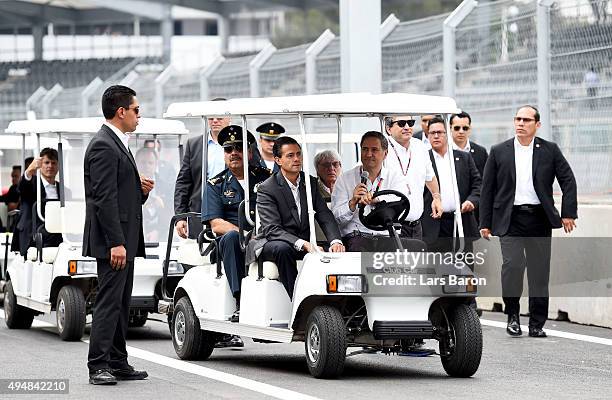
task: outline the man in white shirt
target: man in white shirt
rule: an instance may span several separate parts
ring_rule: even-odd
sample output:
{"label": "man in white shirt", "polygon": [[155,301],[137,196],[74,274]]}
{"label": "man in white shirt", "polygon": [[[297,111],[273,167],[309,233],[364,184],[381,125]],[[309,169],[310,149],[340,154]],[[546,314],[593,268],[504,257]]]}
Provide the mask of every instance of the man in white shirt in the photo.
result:
{"label": "man in white shirt", "polygon": [[[527,105],[518,109],[514,119],[515,137],[492,147],[484,171],[480,208],[480,233],[486,240],[492,235],[499,236],[503,258],[501,282],[505,311],[508,316],[507,333],[512,336],[522,336],[519,317],[525,267],[528,269],[529,305],[529,337],[546,337],[543,327],[547,319],[549,302],[548,291],[552,229],[563,227],[567,234],[574,229],[577,216],[577,190],[576,181],[570,166],[557,145],[536,136],[537,130],[541,125],[539,111],[533,106]],[[556,209],[553,194],[553,183],[556,178],[562,191],[561,213]]]}
{"label": "man in white shirt", "polygon": [[385,122],[388,135],[389,145],[389,153],[385,161],[385,167],[406,177],[408,185],[406,195],[418,193],[413,203],[411,199],[411,213],[419,214],[415,219],[408,219],[402,225],[402,237],[422,239],[422,231],[420,220],[423,209],[423,200],[422,195],[426,185],[433,198],[431,205],[433,218],[440,218],[442,211],[438,182],[425,146],[422,141],[412,137],[415,120],[410,116],[386,117]]}
{"label": "man in white shirt", "polygon": [[[387,230],[379,231],[370,229],[364,226],[359,218],[359,206],[365,206],[367,215],[371,206],[381,198],[372,199],[375,193],[384,190],[396,190],[407,195],[411,205],[410,211],[407,217],[407,221],[417,221],[423,209],[412,208],[412,204],[418,202],[418,197],[422,197],[422,192],[409,192],[407,181],[402,175],[383,166],[383,162],[388,152],[388,142],[382,133],[375,131],[369,131],[362,136],[360,144],[361,150],[361,163],[350,170],[343,173],[337,181],[332,196],[332,211],[339,225],[343,239],[348,251],[361,251],[365,250],[378,251],[393,251],[396,247],[394,243],[381,238],[390,237]],[[362,175],[366,171],[368,176],[366,182],[362,184]],[[393,196],[388,196],[388,201],[400,200]],[[393,249],[388,247],[393,245]]]}

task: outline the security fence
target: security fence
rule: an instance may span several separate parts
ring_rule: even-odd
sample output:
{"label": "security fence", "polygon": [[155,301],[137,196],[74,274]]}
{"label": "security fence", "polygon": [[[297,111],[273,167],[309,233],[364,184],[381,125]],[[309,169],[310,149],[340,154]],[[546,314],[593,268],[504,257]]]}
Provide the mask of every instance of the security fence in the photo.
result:
{"label": "security fence", "polygon": [[[455,12],[413,21],[401,22],[391,15],[381,26],[382,91],[451,95],[456,98],[458,106],[472,115],[475,141],[488,146],[513,136],[512,117],[517,107],[524,104],[538,104],[543,112],[542,134],[558,143],[575,171],[581,195],[612,195],[612,92],[612,2],[605,0],[520,0],[482,1],[464,0]],[[341,92],[340,38],[326,30],[316,42],[279,50],[270,45],[257,54],[220,58],[202,70],[178,72],[172,66],[165,69],[139,70],[126,81],[137,91],[143,115],[160,117],[171,102],[190,101],[220,97],[232,98],[334,93]],[[107,82],[92,82],[88,88],[48,91],[31,102],[30,109],[52,116],[99,115],[99,96]],[[335,119],[308,125],[315,130],[335,129]],[[189,129],[200,132],[202,123],[190,120]]]}

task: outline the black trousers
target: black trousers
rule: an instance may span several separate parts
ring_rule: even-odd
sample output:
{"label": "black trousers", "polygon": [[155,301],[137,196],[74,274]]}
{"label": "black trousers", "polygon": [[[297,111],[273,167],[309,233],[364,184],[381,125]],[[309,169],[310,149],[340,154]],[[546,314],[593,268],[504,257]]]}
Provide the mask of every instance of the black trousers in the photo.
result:
{"label": "black trousers", "polygon": [[287,242],[278,240],[266,242],[259,257],[263,261],[272,261],[277,265],[279,273],[279,279],[285,288],[291,300],[293,297],[295,281],[298,273],[297,268],[297,260],[301,260],[305,256],[306,252],[296,250],[295,247]]}
{"label": "black trousers", "polygon": [[549,299],[548,291],[551,251],[551,239],[552,229],[542,208],[538,207],[530,211],[520,210],[515,207],[512,213],[510,227],[507,234],[500,237],[501,249],[503,260],[501,275],[503,300],[505,305],[505,313],[509,315],[519,314],[525,268],[527,272],[529,294],[529,327],[542,328],[547,320]]}
{"label": "black trousers", "polygon": [[96,298],[93,313],[93,318],[90,339],[88,361],[88,370],[93,371],[104,368],[125,368],[128,364],[127,358],[126,341],[128,326],[129,309],[133,284],[134,262],[129,260],[123,270],[113,270],[110,265],[109,259],[97,259],[98,285]]}
{"label": "black trousers", "polygon": [[239,233],[235,231],[230,231],[218,238],[219,254],[223,262],[225,273],[229,283],[230,288],[234,297],[237,297],[241,289],[241,281],[245,276],[245,257],[243,252],[240,247],[239,237]]}
{"label": "black trousers", "polygon": [[406,221],[402,222],[402,227],[400,235],[403,238],[423,240],[422,223],[418,220],[414,222],[410,222]]}

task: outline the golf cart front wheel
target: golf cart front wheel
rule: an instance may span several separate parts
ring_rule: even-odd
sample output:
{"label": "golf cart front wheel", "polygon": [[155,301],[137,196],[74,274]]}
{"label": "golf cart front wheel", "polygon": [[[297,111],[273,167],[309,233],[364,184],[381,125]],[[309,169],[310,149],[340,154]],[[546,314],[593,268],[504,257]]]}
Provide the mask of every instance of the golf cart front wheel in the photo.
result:
{"label": "golf cart front wheel", "polygon": [[27,308],[17,304],[16,297],[14,293],[12,281],[9,280],[5,287],[4,294],[4,304],[5,320],[6,324],[9,329],[28,329],[31,327],[34,317],[34,312]]}
{"label": "golf cart front wheel", "polygon": [[480,322],[475,310],[469,306],[464,304],[460,304],[454,307],[449,308],[447,312],[448,324],[446,337],[440,339],[440,351],[442,364],[448,375],[455,377],[470,377],[477,371],[481,359],[483,342]]}
{"label": "golf cart front wheel", "polygon": [[211,355],[215,344],[215,334],[211,332],[201,330],[199,322],[189,298],[187,296],[180,298],[176,305],[173,313],[172,330],[172,335],[173,345],[179,358],[186,360],[205,360]]}
{"label": "golf cart front wheel", "polygon": [[344,367],[346,355],[347,341],[345,324],[342,315],[338,309],[330,306],[318,306],[312,312],[308,318],[306,328],[305,349],[308,368],[312,376],[316,378],[335,378],[342,374]]}
{"label": "golf cart front wheel", "polygon": [[86,305],[84,296],[82,290],[75,286],[67,285],[62,287],[57,297],[56,310],[56,321],[60,338],[65,341],[76,341],[80,340],[84,332],[86,321]]}

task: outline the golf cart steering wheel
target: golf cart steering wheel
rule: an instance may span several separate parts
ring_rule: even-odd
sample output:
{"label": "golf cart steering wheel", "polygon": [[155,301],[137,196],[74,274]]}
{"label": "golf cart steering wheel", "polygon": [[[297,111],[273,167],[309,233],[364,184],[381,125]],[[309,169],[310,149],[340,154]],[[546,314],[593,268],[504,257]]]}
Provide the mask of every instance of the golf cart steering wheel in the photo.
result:
{"label": "golf cart steering wheel", "polygon": [[389,202],[382,200],[372,205],[372,210],[368,215],[364,215],[364,205],[359,205],[359,218],[361,223],[368,229],[379,231],[388,230],[395,223],[400,223],[406,219],[410,209],[410,203],[405,194],[395,190],[383,190],[373,194],[373,199],[380,196],[389,195],[395,195],[401,199],[397,201]]}

